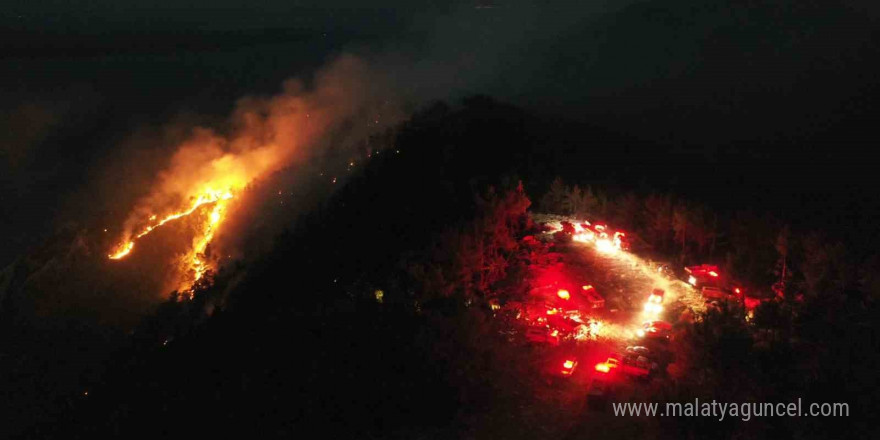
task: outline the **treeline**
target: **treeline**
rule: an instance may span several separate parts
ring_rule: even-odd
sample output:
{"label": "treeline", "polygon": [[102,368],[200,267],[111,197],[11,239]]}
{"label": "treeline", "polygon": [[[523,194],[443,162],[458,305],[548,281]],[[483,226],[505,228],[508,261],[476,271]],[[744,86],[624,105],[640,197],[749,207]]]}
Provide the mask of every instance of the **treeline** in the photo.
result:
{"label": "treeline", "polygon": [[698,319],[677,324],[671,348],[676,357],[668,369],[668,379],[654,383],[653,389],[654,401],[680,403],[699,402],[801,404],[805,413],[811,404],[846,404],[846,413],[833,417],[775,417],[753,414],[749,421],[728,415],[722,422],[716,417],[697,417],[684,420],[660,419],[661,431],[669,437],[705,438],[875,438],[879,431],[871,411],[880,404],[880,397],[874,384],[880,363],[880,309],[875,301],[866,303],[857,296],[829,294],[806,298],[802,301],[786,299],[762,303],[755,309],[753,318],[748,320],[743,306],[735,303],[723,303],[720,308],[711,308]]}
{"label": "treeline", "polygon": [[691,201],[671,194],[620,191],[614,192],[588,186],[567,185],[559,178],[555,178],[542,198],[538,207],[543,211],[570,215],[608,224],[627,231],[638,250],[660,260],[674,261],[678,267],[708,262],[717,264],[756,294],[778,292],[793,296],[849,295],[865,301],[875,301],[880,298],[880,255],[870,249],[846,245],[834,236],[838,231],[830,231],[795,229],[783,219],[768,213],[758,213],[747,209],[731,212],[719,211],[708,205]]}
{"label": "treeline", "polygon": [[[456,297],[469,303],[475,300],[486,300],[499,295],[499,286],[512,274],[523,274],[527,264],[536,257],[536,248],[520,241],[533,227],[526,210],[531,204],[520,181],[515,188],[509,188],[500,193],[492,186],[483,195],[476,195],[477,218],[459,226],[448,228],[435,239],[428,251],[420,258],[409,255],[401,259],[409,275],[416,284],[416,290],[423,299]],[[523,279],[519,278],[512,283],[506,283],[508,289],[521,289]],[[538,253],[544,249],[537,246]]]}

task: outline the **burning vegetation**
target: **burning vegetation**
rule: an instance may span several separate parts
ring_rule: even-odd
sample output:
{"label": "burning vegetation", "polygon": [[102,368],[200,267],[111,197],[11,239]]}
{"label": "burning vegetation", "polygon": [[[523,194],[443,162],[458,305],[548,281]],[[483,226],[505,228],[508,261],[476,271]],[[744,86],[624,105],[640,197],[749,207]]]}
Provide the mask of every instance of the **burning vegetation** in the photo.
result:
{"label": "burning vegetation", "polygon": [[[192,222],[191,243],[182,254],[173,254],[179,268],[168,282],[186,297],[192,297],[192,286],[209,271],[217,269],[218,259],[211,253],[217,237],[224,232],[223,223],[232,206],[231,200],[241,196],[246,188],[282,169],[324,158],[330,151],[344,158],[350,169],[353,164],[346,153],[354,142],[396,120],[398,114],[369,68],[355,57],[343,56],[317,75],[309,88],[301,81],[288,81],[281,95],[265,98],[247,98],[240,100],[226,129],[195,128],[191,137],[177,147],[167,167],[159,173],[149,192],[138,201],[125,223],[123,235],[107,255],[110,260],[125,259],[135,252],[138,241],[160,228],[182,219]],[[336,182],[337,176],[325,176],[323,172],[317,177]]]}
{"label": "burning vegetation", "polygon": [[186,276],[179,290],[191,297],[193,284],[201,279],[204,274],[210,267],[206,251],[223,219],[227,208],[227,202],[234,197],[230,190],[222,191],[207,189],[193,201],[191,206],[186,210],[170,214],[157,221],[157,215],[150,215],[149,221],[154,222],[145,227],[140,233],[130,237],[118,247],[116,251],[107,256],[112,260],[118,260],[124,258],[131,253],[135,245],[135,241],[149,234],[155,229],[180,218],[189,216],[205,205],[211,206],[210,211],[198,229],[190,251],[181,259],[187,265]]}

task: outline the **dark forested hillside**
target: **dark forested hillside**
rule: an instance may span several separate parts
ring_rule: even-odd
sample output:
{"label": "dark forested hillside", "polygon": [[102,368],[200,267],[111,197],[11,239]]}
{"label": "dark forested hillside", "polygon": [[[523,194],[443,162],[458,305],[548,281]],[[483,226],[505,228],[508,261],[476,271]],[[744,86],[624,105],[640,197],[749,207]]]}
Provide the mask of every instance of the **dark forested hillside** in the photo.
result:
{"label": "dark forested hillside", "polygon": [[[482,433],[539,436],[554,415],[535,417],[535,392],[545,385],[536,380],[533,352],[509,341],[510,322],[492,318],[489,300],[522,296],[525,268],[548,256],[547,249],[523,238],[537,231],[525,212],[530,206],[575,215],[598,214],[639,231],[659,256],[691,249],[701,259],[709,255],[707,241],[688,236],[679,250],[672,220],[672,200],[660,194],[634,195],[659,177],[649,173],[652,158],[671,152],[586,126],[546,120],[484,97],[474,97],[455,107],[439,103],[424,109],[393,130],[367,140],[381,147],[315,210],[292,220],[265,255],[226,265],[200,282],[191,301],[170,297],[127,335],[86,321],[47,319],[19,314],[6,297],[0,327],[4,359],[15,360],[0,384],[19,416],[3,429],[36,437],[239,435],[286,438],[309,430],[314,437],[454,438]],[[788,374],[776,365],[788,352],[781,341],[779,352],[751,351],[743,321],[736,311],[721,311],[692,327],[678,343],[685,353],[706,346],[718,353],[684,359],[678,368],[705,369],[705,377],[721,381],[734,361],[772,396],[772,383]],[[776,256],[772,242],[781,221],[759,230],[738,231],[731,221],[733,258],[730,268],[763,282]],[[876,313],[873,300],[847,294],[833,307],[821,308],[831,300],[817,293],[801,316],[840,324],[851,306],[863,325]],[[847,346],[836,337],[821,337],[816,324],[797,322],[778,332],[800,331],[816,347],[837,347],[820,358],[815,378],[829,373],[833,353],[850,354],[871,346],[869,331]],[[723,211],[731,205],[688,207],[688,222],[708,227],[711,209]],[[706,433],[712,429],[668,423],[656,429],[660,436],[677,432]],[[597,189],[589,195],[551,182],[556,174]],[[703,395],[684,380],[665,390],[667,397]],[[24,266],[13,266],[6,277],[10,284],[25,280]],[[756,319],[772,327],[780,323],[769,306]],[[665,211],[670,223],[665,228],[647,216]],[[791,388],[821,393],[808,378]],[[529,414],[532,422],[516,424],[509,419]],[[571,205],[572,195],[593,205]],[[553,191],[560,192],[560,205],[553,204]],[[761,225],[761,218],[755,218],[741,225]],[[675,207],[692,206],[683,196]],[[836,285],[831,275],[819,281]],[[12,343],[26,338],[37,344]],[[654,235],[653,228],[671,236]]]}
{"label": "dark forested hillside", "polygon": [[[477,97],[455,111],[442,103],[429,108],[398,128],[397,137],[316,211],[299,219],[277,239],[272,251],[251,263],[227,266],[202,284],[193,301],[178,302],[173,298],[145,319],[126,343],[118,344],[110,361],[93,360],[93,366],[107,371],[87,378],[71,378],[69,386],[52,392],[60,403],[40,408],[28,418],[34,435],[61,434],[74,427],[77,433],[167,433],[186,425],[195,432],[226,432],[234,427],[245,433],[288,434],[312,425],[329,436],[355,432],[391,433],[436,426],[448,431],[461,404],[484,405],[493,394],[489,375],[502,365],[487,357],[488,368],[470,364],[472,356],[497,356],[470,340],[476,337],[498,338],[487,326],[481,306],[463,313],[455,296],[457,273],[445,282],[444,295],[422,291],[428,276],[413,272],[413,266],[431,267],[436,255],[459,254],[444,250],[443,232],[474,243],[497,241],[493,225],[506,224],[501,233],[515,244],[525,230],[528,201],[515,176],[529,163],[529,142],[524,130],[533,119],[517,109]],[[473,252],[491,252],[512,268],[520,261],[514,248],[494,248],[492,243]],[[65,422],[50,427],[46,421],[59,417]],[[28,394],[19,397],[39,399],[40,395]],[[474,370],[462,376],[461,368]]]}

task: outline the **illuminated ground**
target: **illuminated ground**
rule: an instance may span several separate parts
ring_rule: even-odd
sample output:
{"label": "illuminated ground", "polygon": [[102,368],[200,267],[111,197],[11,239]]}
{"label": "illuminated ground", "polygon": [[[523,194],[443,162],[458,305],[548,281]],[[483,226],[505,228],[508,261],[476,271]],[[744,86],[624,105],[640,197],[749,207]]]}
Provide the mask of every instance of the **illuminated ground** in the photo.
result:
{"label": "illuminated ground", "polygon": [[[587,392],[595,375],[594,366],[606,359],[609,354],[623,352],[627,346],[643,344],[635,332],[646,320],[663,320],[673,324],[689,319],[697,312],[703,312],[705,305],[699,293],[682,281],[671,279],[659,273],[653,264],[631,253],[617,250],[601,252],[593,242],[574,241],[554,245],[554,251],[562,255],[561,264],[553,268],[557,277],[574,286],[591,285],[606,299],[606,307],[591,314],[603,324],[595,340],[578,343],[571,348],[581,360],[577,374],[568,382],[541,390],[536,397],[541,404],[531,408],[535,421],[542,420],[541,426],[552,426],[551,432],[541,433],[550,436],[570,437],[574,435],[578,438],[610,429],[635,435],[643,426],[633,425],[633,419],[613,417],[610,413],[591,410],[587,402]],[[615,401],[647,401],[657,381],[668,380],[662,372],[649,381],[638,381],[619,376],[616,385]],[[665,290],[664,309],[659,313],[647,313],[643,308],[653,288]],[[535,216],[536,222],[548,222],[558,225],[558,217]],[[666,353],[662,366],[674,359],[674,353]],[[543,239],[552,241],[552,231],[545,234]],[[650,420],[641,420],[640,424],[655,422]]]}
{"label": "illuminated ground", "polygon": [[[660,274],[652,263],[632,253],[618,250],[601,252],[593,242],[574,241],[555,245],[555,251],[563,255],[562,273],[575,285],[593,285],[606,300],[605,310],[599,314],[605,324],[603,334],[624,347],[635,336],[634,332],[646,320],[664,320],[673,324],[695,312],[699,313],[705,311],[705,303],[700,294],[686,283]],[[654,287],[665,290],[664,309],[660,314],[645,313],[644,308],[645,303]],[[549,221],[550,225],[558,225],[558,218],[535,215],[535,222]],[[548,232],[544,238],[550,239],[552,232]]]}

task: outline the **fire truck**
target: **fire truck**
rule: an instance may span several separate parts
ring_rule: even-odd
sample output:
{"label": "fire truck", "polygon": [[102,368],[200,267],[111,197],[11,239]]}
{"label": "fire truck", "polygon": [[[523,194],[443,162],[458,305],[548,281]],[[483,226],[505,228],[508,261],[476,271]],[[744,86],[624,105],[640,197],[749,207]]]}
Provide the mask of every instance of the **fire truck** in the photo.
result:
{"label": "fire truck", "polygon": [[687,282],[699,290],[703,296],[708,301],[713,301],[741,299],[745,292],[742,286],[729,276],[724,276],[716,265],[702,264],[702,265],[686,267],[685,270],[687,274]]}
{"label": "fire truck", "polygon": [[700,288],[704,286],[720,287],[721,283],[721,276],[717,265],[702,264],[701,265],[685,267],[685,271],[687,275],[687,282],[696,288]]}

